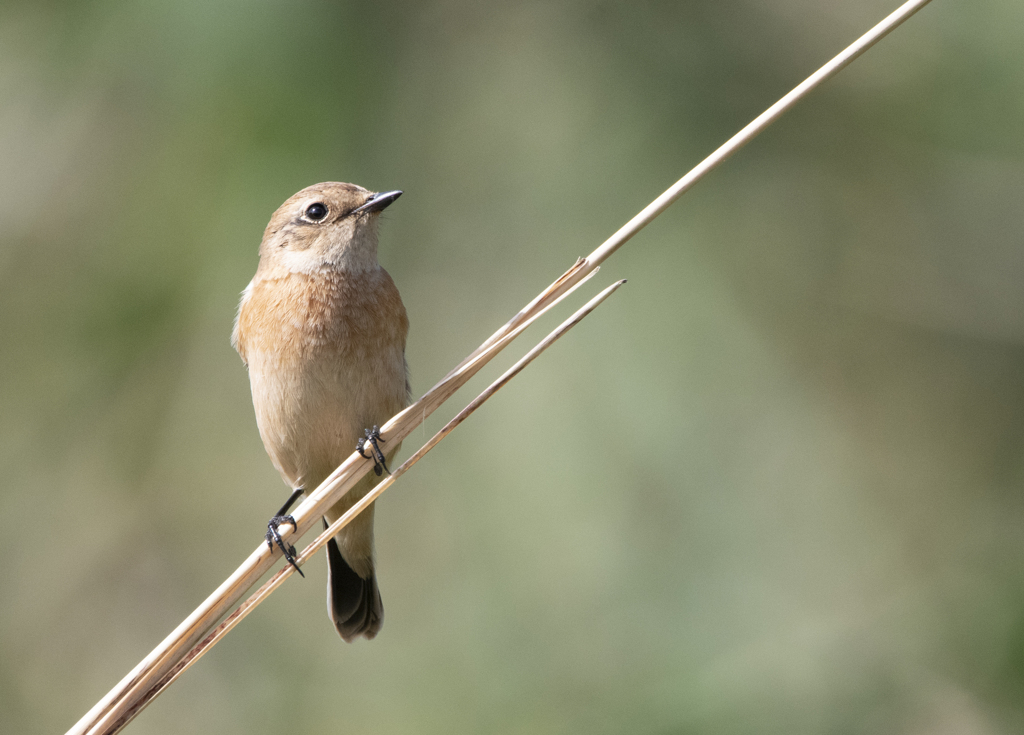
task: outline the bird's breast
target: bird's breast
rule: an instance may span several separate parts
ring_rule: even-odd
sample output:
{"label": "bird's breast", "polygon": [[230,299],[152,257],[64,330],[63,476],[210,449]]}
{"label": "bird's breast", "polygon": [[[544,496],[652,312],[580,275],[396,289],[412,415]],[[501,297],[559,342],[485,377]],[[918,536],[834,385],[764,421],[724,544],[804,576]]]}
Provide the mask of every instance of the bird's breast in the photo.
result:
{"label": "bird's breast", "polygon": [[353,451],[364,429],[384,422],[407,405],[407,383],[404,349],[408,326],[407,316],[396,287],[384,269],[349,276],[333,269],[311,274],[288,273],[282,277],[254,280],[241,303],[233,341],[248,366],[258,425],[267,450],[287,482],[297,487],[320,481]]}

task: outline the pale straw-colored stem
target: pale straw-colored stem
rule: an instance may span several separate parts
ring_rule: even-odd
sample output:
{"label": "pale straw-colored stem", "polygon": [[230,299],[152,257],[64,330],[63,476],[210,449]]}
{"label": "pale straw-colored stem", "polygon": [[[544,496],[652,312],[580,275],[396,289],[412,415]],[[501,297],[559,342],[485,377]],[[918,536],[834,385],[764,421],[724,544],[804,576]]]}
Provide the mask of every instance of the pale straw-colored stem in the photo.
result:
{"label": "pale straw-colored stem", "polygon": [[[731,138],[615,233],[586,258],[580,260],[472,353],[419,400],[382,427],[381,434],[386,441],[399,441],[415,428],[541,312],[547,310],[594,272],[597,266],[703,177],[751,140],[812,90],[838,72],[930,1],[909,0]],[[182,659],[187,653],[272,565],[279,553],[263,544],[227,580],[163,642],[140,663],[69,731],[69,735],[113,733],[140,699]],[[294,533],[282,533],[287,538],[299,538],[309,530],[315,521],[369,470],[373,463],[354,453],[293,513],[297,523]]]}
{"label": "pale straw-colored stem", "polygon": [[[536,308],[557,295],[600,264],[702,178],[725,161],[818,86],[832,77],[929,2],[931,0],[909,0],[875,26],[728,140],[630,220],[590,254],[550,286],[479,347],[480,351],[515,327]],[[464,362],[470,361],[478,352],[469,354]]]}
{"label": "pale straw-colored stem", "polygon": [[[280,555],[279,549],[261,544],[241,566],[69,732],[96,735],[116,732],[130,720],[140,701],[213,627],[272,566]],[[528,326],[580,286],[597,271],[592,271],[550,302],[545,304],[513,330],[496,340],[431,389],[421,398],[387,422],[379,431],[384,442],[399,443]],[[284,527],[280,530],[285,541],[300,537],[373,467],[373,461],[355,452],[292,512],[297,528]]]}

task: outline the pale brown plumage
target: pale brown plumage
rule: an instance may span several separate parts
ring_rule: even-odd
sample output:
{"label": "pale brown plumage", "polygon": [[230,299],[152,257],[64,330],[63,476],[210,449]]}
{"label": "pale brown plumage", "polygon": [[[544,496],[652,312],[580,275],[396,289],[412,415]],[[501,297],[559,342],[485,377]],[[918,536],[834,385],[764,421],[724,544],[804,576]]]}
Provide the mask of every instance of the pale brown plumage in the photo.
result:
{"label": "pale brown plumage", "polygon": [[[231,341],[248,367],[259,432],[271,460],[289,486],[312,491],[353,451],[367,428],[382,424],[408,404],[407,370],[404,353],[408,321],[399,293],[388,273],[377,262],[377,213],[401,192],[377,195],[355,185],[330,182],[307,187],[286,201],[273,215],[264,234],[257,273],[243,294]],[[328,607],[340,635],[349,641],[360,634],[373,639],[381,627],[383,613],[375,577],[373,557],[373,505],[340,532],[328,547],[329,568]],[[378,479],[370,473],[326,514],[334,521],[371,488]],[[399,446],[381,446],[390,461]]]}

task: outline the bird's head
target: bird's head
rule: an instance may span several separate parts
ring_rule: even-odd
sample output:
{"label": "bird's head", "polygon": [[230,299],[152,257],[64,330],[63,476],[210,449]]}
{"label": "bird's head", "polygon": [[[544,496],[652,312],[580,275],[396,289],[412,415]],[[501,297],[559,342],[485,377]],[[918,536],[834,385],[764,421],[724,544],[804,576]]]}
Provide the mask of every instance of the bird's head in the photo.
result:
{"label": "bird's head", "polygon": [[399,191],[375,193],[353,184],[333,182],[325,182],[305,188],[288,199],[273,215],[265,231],[261,245],[259,271],[265,274],[298,272],[307,273],[326,267],[357,273],[377,268],[377,222],[379,213],[403,194]]}

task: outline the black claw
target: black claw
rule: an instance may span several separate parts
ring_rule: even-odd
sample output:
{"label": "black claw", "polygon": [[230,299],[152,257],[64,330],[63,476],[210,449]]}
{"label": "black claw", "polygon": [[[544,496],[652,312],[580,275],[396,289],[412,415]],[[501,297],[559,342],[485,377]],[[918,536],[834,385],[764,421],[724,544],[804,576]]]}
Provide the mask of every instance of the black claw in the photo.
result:
{"label": "black claw", "polygon": [[272,550],[275,544],[280,548],[284,557],[295,569],[304,578],[304,574],[296,562],[295,556],[296,552],[294,546],[285,543],[278,530],[279,526],[285,524],[289,524],[298,529],[294,518],[290,515],[275,515],[268,523],[268,530],[265,538],[268,545]]}
{"label": "black claw", "polygon": [[[386,441],[381,438],[379,429],[376,425],[371,429],[365,430],[365,438],[358,441],[357,446],[357,450],[360,455],[374,460],[374,471],[377,476],[381,476],[383,471],[392,474],[386,465],[385,458],[378,446],[378,442],[383,443]],[[370,445],[370,454],[365,453],[365,446]]]}

